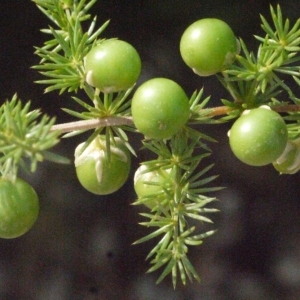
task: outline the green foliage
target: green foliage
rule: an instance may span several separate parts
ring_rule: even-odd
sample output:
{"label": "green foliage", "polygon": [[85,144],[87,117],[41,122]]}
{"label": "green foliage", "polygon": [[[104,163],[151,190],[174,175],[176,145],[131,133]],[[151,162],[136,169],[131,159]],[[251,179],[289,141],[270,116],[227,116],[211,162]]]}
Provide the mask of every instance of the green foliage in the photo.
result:
{"label": "green foliage", "polygon": [[[194,91],[189,100],[189,119],[176,133],[166,139],[143,139],[143,146],[157,158],[144,163],[149,171],[162,170],[170,170],[171,179],[164,183],[144,183],[160,185],[160,191],[137,198],[133,205],[142,205],[152,200],[157,204],[148,211],[140,214],[147,220],[140,224],[154,230],[134,243],[138,244],[154,239],[158,241],[146,258],[150,260],[149,272],[164,268],[157,282],[161,282],[167,275],[171,274],[174,289],[180,280],[184,285],[188,280],[201,279],[188,257],[189,247],[201,245],[204,239],[212,235],[216,230],[207,227],[213,220],[206,215],[217,212],[213,205],[217,198],[211,194],[223,188],[210,185],[217,176],[208,174],[213,166],[205,163],[205,158],[209,156],[211,151],[207,143],[214,142],[213,138],[196,129],[195,125],[224,123],[239,117],[244,110],[266,105],[279,112],[286,112],[284,118],[287,125],[289,141],[300,137],[300,100],[289,85],[291,80],[295,84],[300,85],[300,19],[292,26],[282,16],[279,5],[276,11],[271,6],[272,26],[261,16],[265,37],[255,36],[260,44],[256,53],[249,51],[245,43],[240,38],[241,53],[235,55],[235,61],[219,73],[217,77],[233,99],[221,99],[222,107],[209,107],[210,97],[204,97],[204,90]],[[132,120],[130,95],[133,88],[112,93],[104,93],[88,84],[84,67],[84,58],[94,46],[101,42],[99,38],[108,24],[104,23],[99,29],[95,29],[96,17],[91,21],[86,32],[82,24],[92,17],[87,13],[97,0],[32,0],[52,23],[52,27],[41,30],[49,37],[42,47],[36,47],[36,53],[41,59],[39,64],[33,67],[47,78],[37,82],[46,86],[45,92],[57,90],[61,93],[83,91],[80,95],[72,96],[72,100],[79,104],[81,111],[62,108],[65,112],[80,120],[75,123],[54,125],[54,119],[43,115],[37,110],[30,111],[28,102],[24,107],[15,96],[0,107],[0,171],[4,177],[16,178],[19,165],[25,165],[28,160],[31,172],[36,169],[37,162],[47,159],[59,162],[66,162],[57,155],[51,154],[48,150],[58,143],[60,134],[68,132],[64,137],[72,137],[88,130],[93,131],[81,148],[82,153],[100,134],[105,135],[106,149],[109,162],[116,135],[134,155],[126,131],[137,132]],[[294,154],[278,163],[289,163],[281,168],[290,172],[300,169],[294,163],[300,161]]]}
{"label": "green foliage", "polygon": [[270,8],[274,29],[272,27],[263,16],[261,16],[262,24],[262,28],[266,33],[265,37],[255,36],[260,43],[256,54],[248,50],[245,43],[240,39],[242,54],[236,56],[236,63],[231,66],[223,73],[224,77],[221,81],[226,88],[230,91],[235,102],[245,108],[251,108],[277,101],[273,98],[277,96],[281,91],[285,91],[292,102],[299,104],[299,98],[294,94],[292,90],[284,81],[283,75],[288,75],[292,77],[299,86],[300,84],[300,64],[299,66],[300,57],[298,54],[300,50],[300,18],[290,29],[290,23],[287,18],[284,22],[279,4],[278,4],[276,13],[272,6]]}
{"label": "green foliage", "polygon": [[[161,282],[171,272],[174,289],[179,277],[184,285],[187,278],[192,281],[193,278],[199,281],[200,279],[192,264],[189,260],[187,255],[188,251],[188,246],[196,246],[202,244],[202,240],[215,232],[213,229],[203,233],[196,233],[196,226],[190,226],[191,219],[204,223],[212,223],[212,220],[204,215],[219,211],[214,208],[208,208],[207,205],[216,200],[216,198],[204,195],[207,193],[213,192],[221,189],[221,187],[207,187],[208,184],[216,178],[216,176],[207,176],[207,172],[211,169],[212,165],[204,167],[199,171],[200,164],[202,165],[203,159],[209,155],[208,149],[202,141],[201,134],[190,129],[186,128],[171,138],[169,142],[157,141],[145,141],[144,146],[155,153],[159,155],[157,159],[150,161],[144,163],[148,170],[170,170],[171,181],[162,186],[162,193],[154,193],[140,198],[134,203],[135,205],[142,204],[148,201],[155,202],[155,198],[159,198],[158,204],[152,208],[151,213],[141,213],[141,215],[149,220],[140,224],[144,226],[158,228],[151,233],[135,242],[135,244],[141,243],[157,237],[162,236],[158,243],[148,254],[147,259],[151,259],[150,264],[152,265],[148,272],[152,272],[164,266],[163,274],[158,278],[157,283]],[[202,152],[198,153],[200,149]]]}
{"label": "green foliage", "polygon": [[58,138],[60,133],[57,131],[51,131],[51,128],[56,120],[45,115],[41,116],[41,112],[38,110],[34,110],[30,111],[30,102],[23,106],[15,94],[10,101],[6,101],[0,108],[0,164],[1,166],[0,171],[2,176],[15,180],[19,164],[26,167],[25,159],[29,160],[30,169],[33,173],[36,169],[37,163],[45,159],[63,163],[67,163],[67,160],[59,156],[47,151],[59,142]]}
{"label": "green foliage", "polygon": [[41,57],[40,64],[33,67],[41,72],[41,74],[51,79],[40,80],[36,83],[44,84],[48,86],[45,90],[46,93],[54,90],[58,90],[62,93],[67,90],[69,92],[76,91],[84,86],[85,82],[85,73],[83,65],[83,60],[95,41],[107,26],[109,22],[104,23],[100,28],[94,31],[96,20],[96,16],[92,21],[87,31],[85,33],[82,27],[82,23],[92,17],[87,13],[97,0],[65,1],[55,0],[53,1],[33,0],[39,8],[59,29],[50,27],[41,31],[53,37],[53,38],[45,42],[43,47],[36,47],[36,54]]}

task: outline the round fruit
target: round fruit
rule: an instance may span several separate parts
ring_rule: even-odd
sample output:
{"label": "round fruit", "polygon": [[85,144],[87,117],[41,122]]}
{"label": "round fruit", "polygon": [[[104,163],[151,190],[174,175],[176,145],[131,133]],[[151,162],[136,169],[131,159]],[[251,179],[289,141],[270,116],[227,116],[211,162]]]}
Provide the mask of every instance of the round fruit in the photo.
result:
{"label": "round fruit", "polygon": [[261,166],[269,164],[276,160],[283,152],[286,146],[288,136],[286,124],[280,115],[276,112],[264,107],[254,109],[245,111],[235,122],[229,132],[229,138],[230,146],[234,154],[243,162],[249,165],[256,166]]}
{"label": "round fruit", "polygon": [[104,41],[92,48],[85,58],[86,81],[90,85],[99,89],[105,93],[111,93],[129,89],[136,83],[141,71],[141,59],[135,48],[125,41],[114,39],[110,39]]}
{"label": "round fruit", "polygon": [[164,193],[163,187],[168,189],[171,184],[172,180],[170,169],[166,170],[160,169],[153,171],[148,171],[148,167],[145,165],[141,165],[136,171],[134,177],[134,188],[138,198],[149,197],[149,200],[144,202],[144,205],[151,209],[155,207],[160,202],[166,199],[166,195]]}
{"label": "round fruit", "polygon": [[213,18],[205,18],[195,22],[188,27],[183,34],[180,43],[180,49],[181,55],[185,63],[197,74],[201,76],[209,76],[214,74],[223,70],[226,65],[232,63],[236,54],[239,50],[238,42],[232,30],[226,23],[221,20]]}
{"label": "round fruit", "polygon": [[14,182],[4,178],[0,178],[0,237],[7,239],[19,237],[29,231],[35,222],[38,216],[39,210],[39,202],[38,197],[34,189],[25,181],[19,178]]}
{"label": "round fruit", "polygon": [[274,168],[282,174],[294,174],[300,170],[300,146],[294,141],[288,141],[288,142],[284,151],[280,157],[273,162],[273,164]]}
{"label": "round fruit", "polygon": [[132,102],[132,114],[134,123],[137,129],[148,138],[161,139],[168,139],[182,128],[189,118],[189,100],[183,89],[175,82],[169,79],[163,78],[156,78],[147,81],[140,86],[133,95]]}
{"label": "round fruit", "polygon": [[93,140],[85,150],[81,152],[82,147],[84,143],[78,145],[75,151],[75,164],[77,177],[82,186],[87,190],[94,194],[103,195],[111,194],[121,188],[126,181],[129,175],[131,163],[131,157],[129,151],[124,144],[119,138],[115,137],[115,144],[111,140],[110,147],[110,158],[107,153],[105,136],[100,135]]}

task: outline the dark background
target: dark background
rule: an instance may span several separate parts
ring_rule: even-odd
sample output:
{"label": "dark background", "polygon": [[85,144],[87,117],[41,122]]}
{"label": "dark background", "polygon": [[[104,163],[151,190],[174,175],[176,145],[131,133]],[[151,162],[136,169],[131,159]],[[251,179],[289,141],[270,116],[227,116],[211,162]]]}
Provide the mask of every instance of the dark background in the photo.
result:
{"label": "dark background", "polygon": [[[222,210],[215,222],[215,228],[219,228],[217,234],[206,240],[203,246],[190,249],[190,257],[202,279],[201,284],[195,282],[174,291],[169,278],[159,285],[154,284],[160,273],[144,274],[148,266],[144,259],[154,244],[134,245],[130,244],[146,233],[146,229],[136,224],[141,220],[138,214],[140,209],[129,205],[135,197],[131,180],[118,192],[110,196],[102,197],[91,195],[80,187],[75,177],[73,165],[63,166],[45,162],[39,165],[37,173],[22,176],[35,187],[40,197],[41,209],[37,223],[29,233],[15,240],[0,240],[0,300],[90,300],[94,299],[165,300],[189,299],[218,300],[234,299],[238,300],[285,299],[295,300],[300,298],[300,229],[299,174],[291,176],[279,176],[271,166],[259,168],[245,166],[234,158],[229,149],[226,134],[229,124],[223,126],[207,126],[201,129],[219,140],[218,144],[211,145],[213,152],[210,162],[215,161],[214,174],[221,174],[216,183],[228,188],[216,194],[220,201],[214,205]],[[259,13],[269,18],[269,1],[244,1],[165,0],[153,1],[99,1],[91,11],[98,16],[98,26],[108,19],[112,21],[103,36],[120,38],[133,44],[139,52],[143,61],[143,71],[140,82],[152,77],[163,76],[174,80],[181,84],[189,95],[195,90],[204,86],[206,95],[212,95],[211,105],[219,105],[221,97],[228,97],[215,77],[201,78],[193,74],[183,63],[179,54],[179,44],[180,36],[188,25],[202,17],[215,17],[223,19],[232,27],[238,37],[243,37],[250,49],[255,49],[256,44],[253,34],[261,34]],[[51,116],[57,116],[59,123],[71,120],[60,108],[74,106],[69,94],[59,98],[58,93],[43,94],[43,87],[32,82],[42,77],[29,67],[40,61],[34,54],[33,45],[41,46],[46,37],[38,30],[47,26],[48,21],[30,0],[18,0],[1,2],[0,17],[0,103],[17,92],[24,101],[31,99],[33,108],[40,108]],[[55,151],[72,159],[75,146],[87,137],[81,136],[73,139],[63,140]],[[281,2],[283,13],[293,21],[299,16],[299,0]],[[133,172],[141,160],[147,159],[147,154],[141,150],[138,159],[133,160]],[[131,140],[138,150],[140,142],[132,135]]]}

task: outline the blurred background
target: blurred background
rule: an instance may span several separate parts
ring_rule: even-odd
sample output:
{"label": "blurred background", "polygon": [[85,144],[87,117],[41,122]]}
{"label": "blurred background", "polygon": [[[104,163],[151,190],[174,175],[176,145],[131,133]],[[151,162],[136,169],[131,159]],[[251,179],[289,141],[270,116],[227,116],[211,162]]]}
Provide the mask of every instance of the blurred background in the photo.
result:
{"label": "blurred background", "polygon": [[[45,162],[40,164],[36,174],[21,174],[38,192],[41,205],[39,218],[32,230],[20,238],[11,240],[0,240],[0,300],[90,300],[99,299],[150,300],[154,299],[167,300],[219,300],[300,299],[300,197],[299,174],[279,176],[271,166],[258,168],[245,166],[234,158],[229,148],[226,135],[230,124],[219,126],[206,126],[201,129],[217,139],[219,143],[210,145],[214,153],[205,163],[216,162],[211,174],[220,174],[216,184],[228,187],[215,195],[220,201],[214,205],[222,211],[215,219],[214,228],[219,228],[218,232],[201,246],[190,249],[190,257],[202,279],[200,284],[196,282],[183,287],[179,284],[175,292],[168,277],[161,285],[154,284],[160,273],[145,274],[148,267],[145,257],[153,246],[152,242],[134,246],[130,245],[148,231],[137,223],[142,220],[138,213],[142,209],[129,205],[135,198],[132,181],[134,171],[140,162],[147,159],[148,155],[145,151],[139,151],[139,156],[133,160],[131,178],[120,191],[110,196],[95,196],[85,191],[77,182],[73,165],[63,166]],[[215,77],[201,78],[192,73],[181,60],[179,52],[179,40],[186,27],[198,19],[206,17],[221,18],[231,26],[235,33],[245,41],[251,50],[258,46],[252,34],[261,34],[259,13],[270,19],[269,4],[276,5],[279,1],[284,13],[293,23],[299,16],[299,0],[278,1],[230,0],[224,1],[187,0],[131,1],[99,0],[90,13],[98,16],[98,26],[110,18],[111,22],[102,37],[117,37],[132,43],[140,54],[143,62],[143,71],[139,83],[153,77],[167,77],[176,81],[185,89],[188,95],[204,86],[205,95],[212,95],[211,105],[220,105],[220,98],[229,97]],[[56,116],[59,123],[73,119],[61,111],[61,107],[75,108],[70,95],[59,96],[57,92],[44,95],[42,86],[32,83],[42,77],[29,67],[38,63],[33,46],[41,46],[46,37],[38,29],[48,27],[49,22],[30,0],[1,2],[0,17],[0,103],[17,92],[20,98],[25,101],[31,99],[33,106],[52,116]],[[62,141],[55,151],[73,160],[74,147],[88,136],[82,136]],[[141,145],[136,136],[129,136],[137,151]]]}

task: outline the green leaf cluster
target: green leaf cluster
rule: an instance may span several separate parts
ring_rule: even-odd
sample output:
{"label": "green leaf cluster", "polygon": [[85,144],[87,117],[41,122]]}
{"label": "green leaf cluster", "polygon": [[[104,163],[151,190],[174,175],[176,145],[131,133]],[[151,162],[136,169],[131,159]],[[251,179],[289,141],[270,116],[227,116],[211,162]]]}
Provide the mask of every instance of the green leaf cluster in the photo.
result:
{"label": "green leaf cluster", "polygon": [[300,20],[299,18],[291,28],[289,19],[284,20],[282,14],[280,6],[278,4],[276,12],[272,6],[270,8],[273,24],[271,26],[263,16],[261,16],[262,24],[262,28],[267,34],[263,37],[255,35],[255,37],[260,43],[257,53],[250,52],[242,39],[240,39],[241,50],[242,54],[236,55],[236,60],[219,78],[223,84],[231,94],[236,105],[244,108],[250,108],[257,107],[264,104],[271,104],[277,101],[276,97],[284,91],[285,93],[284,97],[287,97],[296,104],[300,104],[299,99],[285,81],[290,77],[300,86],[300,58],[299,54],[300,48]]}
{"label": "green leaf cluster", "polygon": [[[47,1],[39,0],[33,0],[37,6],[54,24],[55,28],[50,26],[49,29],[42,29],[42,32],[51,36],[42,47],[36,47],[36,54],[41,57],[40,63],[32,68],[39,70],[42,75],[48,77],[48,79],[38,80],[37,83],[47,85],[45,92],[50,92],[55,90],[59,90],[60,94],[64,92],[76,92],[81,88],[85,93],[88,98],[83,100],[78,97],[72,97],[73,100],[83,108],[82,112],[73,110],[66,108],[62,108],[65,112],[75,117],[83,120],[96,119],[100,119],[112,116],[115,117],[130,115],[130,101],[126,101],[132,89],[115,94],[111,93],[102,95],[99,90],[92,87],[86,83],[85,78],[84,59],[86,55],[95,44],[99,42],[99,37],[108,25],[109,21],[105,22],[101,27],[95,30],[96,22],[95,16],[85,32],[83,22],[91,19],[91,15],[88,13],[91,7],[95,4],[97,0],[76,0],[72,1],[52,0]],[[123,129],[133,131],[132,126],[125,125],[113,126],[105,126],[98,126],[85,143],[86,147],[96,136],[105,131],[108,151],[110,152],[109,141],[113,140],[114,136],[118,136],[126,145],[133,154],[136,154],[128,142],[128,137]],[[88,129],[78,129],[63,136],[70,137],[84,132]]]}
{"label": "green leaf cluster", "polygon": [[36,53],[41,59],[40,63],[32,68],[39,70],[42,75],[48,77],[48,79],[38,80],[37,83],[47,85],[45,92],[49,92],[54,90],[58,90],[62,93],[67,90],[69,92],[76,91],[84,86],[85,81],[84,58],[98,37],[105,29],[109,22],[104,23],[100,28],[95,31],[96,17],[94,17],[87,31],[84,31],[82,23],[92,17],[87,13],[97,0],[66,1],[58,0],[32,0],[37,6],[54,24],[56,28],[50,27],[46,29],[42,29],[42,32],[51,36],[52,38],[47,40],[42,47],[36,47]]}
{"label": "green leaf cluster", "polygon": [[29,161],[30,171],[35,172],[37,163],[46,159],[67,164],[68,161],[66,159],[47,151],[59,142],[59,133],[58,131],[51,131],[51,127],[54,125],[55,119],[41,114],[40,110],[30,110],[30,102],[27,102],[24,106],[15,94],[12,99],[4,103],[0,108],[0,171],[2,176],[14,180],[16,179],[19,164],[27,169],[26,162]]}
{"label": "green leaf cluster", "polygon": [[[193,224],[196,222],[205,223],[213,223],[211,219],[205,215],[219,211],[213,207],[205,207],[218,199],[205,195],[223,188],[207,186],[218,176],[207,176],[207,172],[211,169],[213,165],[202,166],[203,159],[210,155],[210,150],[203,140],[207,140],[212,141],[213,139],[190,128],[186,127],[168,141],[152,140],[144,140],[144,147],[156,154],[158,158],[154,160],[142,163],[147,165],[147,171],[164,170],[170,170],[171,178],[171,182],[161,186],[161,191],[156,193],[145,196],[138,199],[133,203],[136,205],[143,204],[150,201],[158,204],[148,213],[141,213],[141,215],[149,220],[140,224],[147,227],[156,228],[153,232],[135,242],[136,244],[148,241],[152,239],[161,237],[156,245],[150,252],[147,257],[150,261],[151,266],[148,272],[152,272],[164,266],[164,268],[156,283],[161,282],[168,274],[172,274],[172,281],[175,289],[178,280],[181,280],[183,284],[186,284],[187,278],[191,281],[195,279],[199,281],[200,279],[188,257],[188,247],[201,245],[204,238],[212,235],[216,230],[209,230],[205,232],[199,233],[199,226]],[[144,182],[148,185],[152,182]]]}
{"label": "green leaf cluster", "polygon": [[[238,117],[244,110],[258,107],[262,105],[268,105],[273,109],[287,114],[284,118],[287,124],[290,139],[295,139],[300,136],[300,125],[299,121],[300,115],[300,100],[299,95],[295,94],[298,89],[291,88],[292,85],[300,86],[300,18],[292,26],[288,18],[284,20],[280,6],[278,4],[276,10],[270,5],[270,11],[273,24],[270,24],[265,17],[261,16],[262,25],[261,26],[265,33],[265,36],[254,35],[260,44],[256,53],[249,51],[244,41],[240,38],[241,53],[236,56],[236,61],[220,74],[218,75],[218,79],[230,94],[233,100],[222,99],[222,103],[228,107],[232,117]],[[225,121],[231,118],[221,118]]]}

